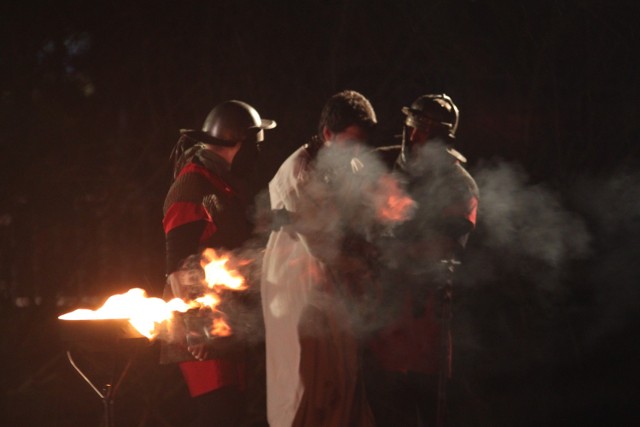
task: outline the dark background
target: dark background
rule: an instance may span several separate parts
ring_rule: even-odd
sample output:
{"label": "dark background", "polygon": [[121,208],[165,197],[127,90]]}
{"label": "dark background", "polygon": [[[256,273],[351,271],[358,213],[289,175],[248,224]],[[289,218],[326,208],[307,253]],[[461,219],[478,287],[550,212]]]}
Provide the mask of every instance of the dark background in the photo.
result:
{"label": "dark background", "polygon": [[[267,132],[261,168],[250,173],[257,186],[264,185],[284,158],[312,134],[323,102],[333,93],[348,88],[362,92],[373,102],[384,135],[400,131],[401,108],[422,93],[446,92],[462,110],[457,142],[481,188],[480,223],[471,241],[456,293],[455,378],[450,397],[453,424],[464,426],[556,425],[615,425],[637,414],[637,389],[639,274],[636,258],[640,208],[638,162],[640,80],[638,76],[639,7],[633,2],[577,1],[303,1],[37,2],[3,1],[0,11],[0,280],[3,355],[1,418],[9,425],[98,425],[102,412],[100,399],[70,367],[57,331],[57,315],[136,286],[158,296],[164,281],[163,200],[171,180],[169,155],[181,128],[199,128],[211,107],[226,99],[249,101],[264,117],[277,120],[278,128]],[[120,425],[176,425],[191,411],[172,369],[155,365],[156,346],[143,347],[120,391],[116,413]],[[78,351],[88,370],[100,376],[104,356]]]}

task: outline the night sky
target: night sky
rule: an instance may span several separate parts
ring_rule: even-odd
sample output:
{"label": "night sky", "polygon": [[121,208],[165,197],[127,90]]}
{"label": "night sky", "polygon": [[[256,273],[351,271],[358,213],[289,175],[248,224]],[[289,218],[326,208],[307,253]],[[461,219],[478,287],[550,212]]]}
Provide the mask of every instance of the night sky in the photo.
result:
{"label": "night sky", "polygon": [[[457,144],[481,190],[479,222],[460,272],[455,301],[456,353],[452,403],[454,425],[614,425],[637,411],[637,344],[640,273],[636,257],[640,227],[640,150],[639,7],[634,3],[590,0],[542,1],[252,1],[24,1],[3,2],[0,8],[0,285],[4,370],[2,417],[16,425],[33,425],[58,413],[67,423],[45,425],[83,425],[100,417],[100,401],[70,369],[54,331],[56,316],[85,302],[137,286],[159,295],[164,281],[163,199],[172,179],[169,155],[181,128],[199,128],[210,109],[222,100],[239,99],[254,105],[263,117],[277,120],[278,128],[267,132],[260,169],[250,171],[256,191],[264,187],[285,157],[313,135],[322,103],[337,90],[355,89],[371,99],[382,129],[376,144],[393,144],[402,124],[401,108],[421,94],[444,92],[453,98],[461,112]],[[149,377],[159,378],[148,365],[130,387],[148,392]],[[141,413],[128,407],[120,412],[124,425],[140,425]]]}

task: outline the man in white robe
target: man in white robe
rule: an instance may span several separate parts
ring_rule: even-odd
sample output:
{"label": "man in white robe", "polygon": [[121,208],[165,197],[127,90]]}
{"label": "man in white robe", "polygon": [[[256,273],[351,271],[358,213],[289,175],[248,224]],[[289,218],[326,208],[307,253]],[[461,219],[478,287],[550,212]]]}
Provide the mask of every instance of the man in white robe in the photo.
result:
{"label": "man in white robe", "polygon": [[[333,176],[348,168],[357,168],[355,153],[368,138],[377,121],[373,108],[365,97],[354,91],[343,91],[331,97],[325,105],[321,114],[317,137],[294,152],[281,166],[269,185],[271,207],[275,215],[274,227],[267,244],[262,266],[261,290],[266,333],[267,399],[268,419],[271,427],[310,426],[372,426],[373,420],[362,385],[358,343],[350,324],[350,307],[345,301],[345,287],[336,266],[341,259],[345,234],[348,230],[351,197],[358,198],[357,192],[348,193],[343,181]],[[340,156],[326,155],[333,151],[353,153],[352,161],[342,162]]]}

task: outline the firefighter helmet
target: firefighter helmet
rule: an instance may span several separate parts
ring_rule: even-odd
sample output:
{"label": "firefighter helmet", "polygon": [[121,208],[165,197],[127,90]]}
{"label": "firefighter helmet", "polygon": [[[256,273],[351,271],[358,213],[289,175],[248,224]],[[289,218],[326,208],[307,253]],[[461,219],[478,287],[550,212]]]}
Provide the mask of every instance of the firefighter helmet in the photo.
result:
{"label": "firefighter helmet", "polygon": [[272,129],[277,126],[275,121],[261,118],[258,112],[250,105],[244,102],[236,100],[230,100],[222,103],[213,108],[206,118],[201,131],[197,130],[184,129],[179,132],[203,143],[215,145],[228,146],[232,146],[242,141],[261,143],[264,138],[264,129]]}
{"label": "firefighter helmet", "polygon": [[436,125],[437,127],[441,127],[445,135],[441,135],[453,140],[457,131],[459,118],[459,110],[450,97],[445,94],[427,94],[419,97],[412,103],[410,107],[403,107],[402,112],[406,115],[405,124],[410,127],[417,128]]}

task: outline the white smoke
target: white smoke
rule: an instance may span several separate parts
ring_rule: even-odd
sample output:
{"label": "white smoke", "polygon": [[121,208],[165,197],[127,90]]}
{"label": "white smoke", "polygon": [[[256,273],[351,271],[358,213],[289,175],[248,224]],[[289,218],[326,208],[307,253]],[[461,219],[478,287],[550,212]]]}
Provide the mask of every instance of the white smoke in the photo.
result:
{"label": "white smoke", "polygon": [[481,163],[473,172],[480,191],[477,233],[471,237],[474,243],[466,259],[471,266],[467,280],[482,282],[499,279],[501,274],[507,273],[533,282],[542,289],[552,290],[566,274],[566,269],[570,262],[585,258],[590,252],[590,243],[592,239],[584,219],[567,207],[560,194],[541,184],[532,184],[521,166],[504,162]]}
{"label": "white smoke", "polygon": [[635,258],[637,242],[640,237],[640,175],[634,171],[625,171],[606,176],[577,178],[554,191],[547,185],[531,183],[521,166],[498,161],[479,165],[473,172],[480,188],[480,207],[477,230],[472,236],[456,285],[456,355],[460,369],[477,370],[480,362],[485,372],[525,372],[540,366],[572,366],[587,362],[595,354],[610,354],[612,343],[620,343],[629,331],[637,331],[637,308],[640,303],[640,265]]}
{"label": "white smoke", "polygon": [[[305,223],[304,228],[314,228],[326,235],[325,244],[337,243],[341,244],[345,233],[356,234],[366,239],[372,239],[375,234],[383,232],[384,228],[389,227],[410,217],[414,211],[414,206],[407,194],[403,191],[397,178],[390,174],[388,169],[377,155],[367,147],[354,142],[322,148],[319,152],[305,188],[306,193],[305,197],[314,200],[314,204],[305,204],[299,213],[300,219],[313,218],[320,221],[320,227]],[[380,212],[392,196],[409,198],[401,219],[381,218]]]}
{"label": "white smoke", "polygon": [[585,217],[594,236],[594,255],[584,267],[583,279],[593,296],[592,306],[587,307],[594,310],[590,319],[589,333],[587,339],[593,343],[612,331],[621,331],[630,324],[637,322],[638,305],[640,304],[640,264],[637,260],[637,248],[640,237],[640,175],[635,171],[624,169],[603,178],[584,177],[578,180],[572,188],[573,202]]}
{"label": "white smoke", "polygon": [[376,300],[377,274],[380,270],[379,249],[374,238],[384,232],[400,219],[381,217],[380,212],[391,194],[409,199],[405,207],[407,217],[411,214],[413,207],[411,201],[401,189],[399,184],[375,153],[368,147],[354,143],[328,145],[320,149],[306,173],[299,175],[304,182],[297,194],[291,229],[304,237],[303,241],[309,251],[326,265],[337,289],[331,297],[343,296],[349,309],[352,321],[364,326],[381,302]]}

